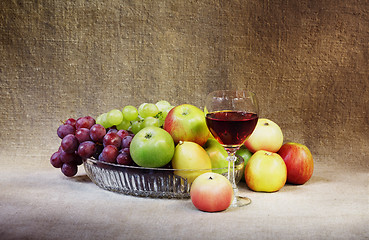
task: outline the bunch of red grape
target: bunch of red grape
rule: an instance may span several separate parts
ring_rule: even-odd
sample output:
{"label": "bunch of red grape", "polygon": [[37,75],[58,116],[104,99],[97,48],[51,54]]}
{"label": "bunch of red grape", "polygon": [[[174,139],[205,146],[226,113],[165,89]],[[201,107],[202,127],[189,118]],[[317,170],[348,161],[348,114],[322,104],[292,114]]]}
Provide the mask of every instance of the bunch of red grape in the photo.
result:
{"label": "bunch of red grape", "polygon": [[70,118],[57,128],[57,134],[62,140],[59,148],[57,152],[53,153],[50,159],[50,163],[56,168],[61,168],[62,173],[66,176],[71,177],[77,174],[78,170],[78,165],[82,164],[84,158],[92,158],[111,163],[116,163],[126,165],[132,165],[133,163],[129,150],[130,144],[134,135],[133,133],[127,130],[117,130],[114,126],[107,129],[100,124],[96,124],[95,119],[90,116],[87,116],[76,119]]}

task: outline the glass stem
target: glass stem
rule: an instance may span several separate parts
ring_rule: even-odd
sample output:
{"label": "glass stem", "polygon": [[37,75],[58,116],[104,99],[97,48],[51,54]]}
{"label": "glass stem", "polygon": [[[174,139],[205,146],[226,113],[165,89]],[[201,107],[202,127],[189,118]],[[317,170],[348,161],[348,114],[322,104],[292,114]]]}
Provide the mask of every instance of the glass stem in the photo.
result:
{"label": "glass stem", "polygon": [[227,156],[228,164],[228,179],[231,183],[233,188],[234,193],[234,197],[233,202],[234,204],[237,200],[238,192],[238,188],[236,184],[235,177],[235,162],[236,160],[235,153],[234,151],[230,151],[229,153],[228,151],[228,158]]}

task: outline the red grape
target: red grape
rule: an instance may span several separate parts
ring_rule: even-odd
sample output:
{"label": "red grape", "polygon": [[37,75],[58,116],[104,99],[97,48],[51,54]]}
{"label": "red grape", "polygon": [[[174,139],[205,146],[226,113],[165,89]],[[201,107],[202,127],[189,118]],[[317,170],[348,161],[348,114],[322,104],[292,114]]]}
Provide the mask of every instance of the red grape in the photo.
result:
{"label": "red grape", "polygon": [[94,124],[90,129],[90,136],[93,141],[98,142],[103,142],[103,139],[106,134],[106,128],[99,124]]}
{"label": "red grape", "polygon": [[72,134],[68,134],[62,139],[61,146],[64,152],[70,153],[74,153],[78,148],[79,143],[77,138]]}
{"label": "red grape", "polygon": [[66,120],[65,125],[70,125],[74,127],[75,129],[76,121],[74,118],[70,118]]}
{"label": "red grape", "polygon": [[124,129],[120,130],[117,132],[118,136],[122,139],[126,136],[128,136],[130,133],[126,130],[122,130]]}
{"label": "red grape", "polygon": [[86,116],[84,117],[78,118],[75,125],[76,129],[85,128],[86,128],[90,129],[95,123],[95,119],[90,116]]}
{"label": "red grape", "polygon": [[76,154],[74,153],[68,153],[62,150],[61,150],[59,155],[60,161],[62,161],[64,163],[69,163],[75,161],[76,157]]}
{"label": "red grape", "polygon": [[133,161],[130,155],[130,151],[129,148],[125,148],[120,150],[118,155],[116,159],[116,160],[118,164],[127,165],[133,165],[134,162]]}
{"label": "red grape", "polygon": [[62,160],[61,162],[59,155],[60,157],[60,153],[59,151],[54,153],[53,153],[50,159],[50,163],[56,168],[61,168],[61,167],[63,164]]}
{"label": "red grape", "polygon": [[63,139],[66,135],[70,134],[74,134],[75,130],[73,126],[64,124],[63,124],[59,126],[57,130],[57,134],[59,137],[59,138]]}
{"label": "red grape", "polygon": [[76,164],[72,163],[64,163],[61,168],[62,173],[66,176],[69,177],[71,177],[77,174],[78,169]]}
{"label": "red grape", "polygon": [[129,156],[130,154],[130,149],[128,148],[124,148],[120,150],[120,152],[124,152],[128,154]]}
{"label": "red grape", "polygon": [[106,162],[113,163],[117,162],[116,161],[116,157],[117,157],[119,152],[117,147],[113,145],[108,145],[106,146],[105,146],[101,154],[102,160]]}
{"label": "red grape", "polygon": [[105,147],[109,145],[113,145],[117,147],[118,149],[121,145],[122,139],[119,137],[117,133],[113,132],[109,132],[104,136],[103,141],[104,148]]}
{"label": "red grape", "polygon": [[117,129],[113,128],[109,128],[108,131],[108,133],[112,132],[116,133],[119,131]]}
{"label": "red grape", "polygon": [[91,141],[85,141],[80,144],[78,148],[78,155],[82,157],[83,158],[88,158],[93,156],[96,152],[97,148],[95,143]]}
{"label": "red grape", "polygon": [[129,148],[133,137],[130,135],[126,136],[122,139],[122,143],[121,146],[123,148]]}
{"label": "red grape", "polygon": [[78,129],[75,133],[75,135],[79,142],[80,143],[87,141],[90,141],[91,140],[90,135],[90,130],[86,128],[82,128]]}

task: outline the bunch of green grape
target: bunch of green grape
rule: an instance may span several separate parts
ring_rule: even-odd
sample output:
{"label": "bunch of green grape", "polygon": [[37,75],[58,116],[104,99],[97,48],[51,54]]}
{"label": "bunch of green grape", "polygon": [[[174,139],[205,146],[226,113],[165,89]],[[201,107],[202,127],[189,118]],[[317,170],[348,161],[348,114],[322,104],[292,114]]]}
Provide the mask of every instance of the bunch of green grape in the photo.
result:
{"label": "bunch of green grape", "polygon": [[149,126],[163,127],[164,122],[167,115],[170,110],[174,107],[168,101],[162,100],[154,104],[152,103],[143,103],[137,108],[131,105],[127,105],[121,110],[117,109],[113,109],[108,112],[104,113],[100,115],[96,118],[96,123],[100,124],[106,128],[115,127],[119,130],[126,130],[130,131],[135,134],[142,129]]}

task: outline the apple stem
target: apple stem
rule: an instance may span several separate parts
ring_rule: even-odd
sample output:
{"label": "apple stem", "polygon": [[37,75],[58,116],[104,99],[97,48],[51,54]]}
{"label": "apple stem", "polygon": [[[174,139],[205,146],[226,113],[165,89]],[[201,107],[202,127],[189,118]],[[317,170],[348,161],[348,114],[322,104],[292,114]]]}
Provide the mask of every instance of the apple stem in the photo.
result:
{"label": "apple stem", "polygon": [[214,179],[210,176],[209,179],[210,180]]}
{"label": "apple stem", "polygon": [[268,126],[270,124],[266,122],[265,124],[264,122],[264,126]]}
{"label": "apple stem", "polygon": [[269,156],[273,154],[270,152],[265,152],[265,155]]}
{"label": "apple stem", "polygon": [[146,134],[145,138],[148,139],[149,139],[153,136],[151,135],[153,134],[150,133]]}

